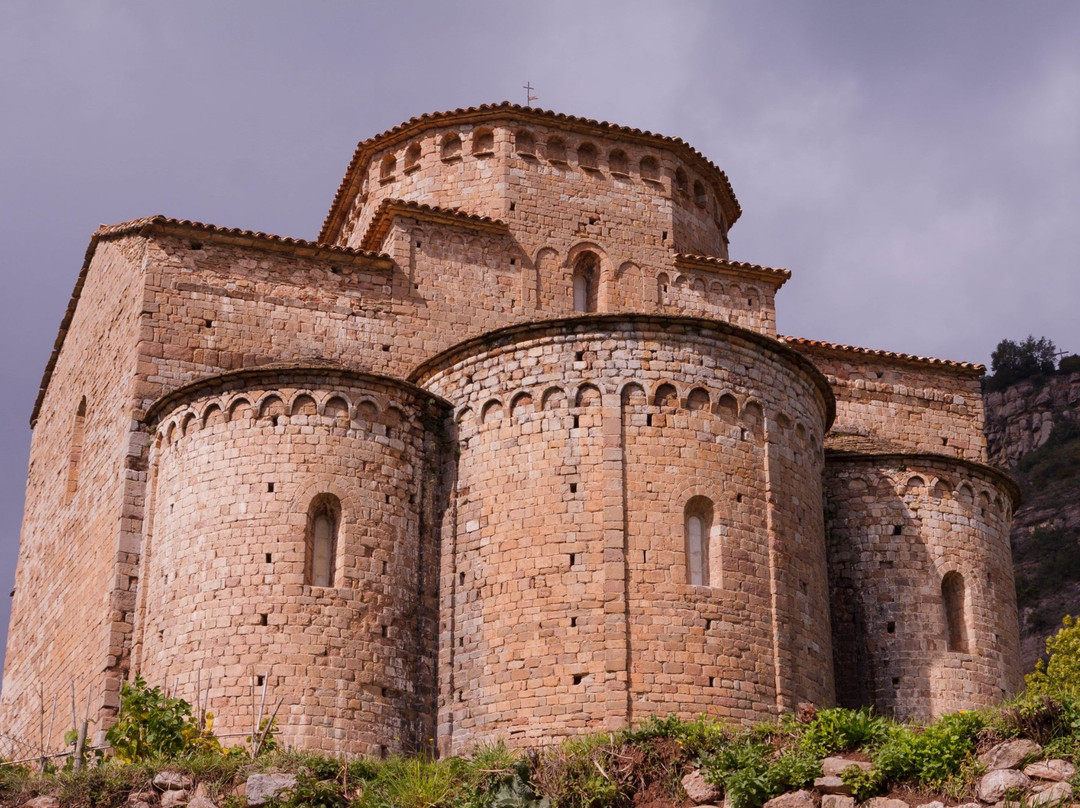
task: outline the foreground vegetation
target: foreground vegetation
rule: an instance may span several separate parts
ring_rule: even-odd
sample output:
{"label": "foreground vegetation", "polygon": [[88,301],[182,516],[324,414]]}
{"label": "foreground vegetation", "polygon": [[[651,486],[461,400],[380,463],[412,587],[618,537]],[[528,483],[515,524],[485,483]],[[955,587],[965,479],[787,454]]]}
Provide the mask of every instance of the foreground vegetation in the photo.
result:
{"label": "foreground vegetation", "polygon": [[981,767],[976,754],[1002,740],[1024,736],[1044,746],[1044,756],[1080,762],[1080,624],[1067,617],[1061,630],[1047,641],[1048,660],[1027,677],[1027,690],[1019,697],[992,710],[952,713],[926,726],[903,725],[864,709],[810,709],[750,728],[739,728],[711,719],[651,718],[635,729],[573,739],[543,750],[518,754],[500,745],[478,749],[470,757],[432,760],[423,756],[344,760],[276,749],[271,725],[259,736],[254,760],[249,745],[224,750],[209,730],[209,716],[195,716],[185,701],[167,698],[140,680],[125,687],[121,717],[108,734],[114,753],[77,773],[72,767],[41,773],[22,766],[0,766],[0,803],[14,806],[38,794],[56,795],[63,806],[122,806],[131,792],[151,790],[154,774],[164,769],[190,774],[219,808],[238,808],[247,802],[234,791],[253,772],[287,772],[297,774],[296,786],[271,803],[278,808],[619,808],[687,804],[680,780],[686,773],[699,769],[706,781],[721,788],[732,808],[755,808],[780,793],[810,787],[821,774],[824,757],[850,753],[872,763],[872,770],[849,769],[842,775],[860,801],[887,792],[951,800],[967,800]]}

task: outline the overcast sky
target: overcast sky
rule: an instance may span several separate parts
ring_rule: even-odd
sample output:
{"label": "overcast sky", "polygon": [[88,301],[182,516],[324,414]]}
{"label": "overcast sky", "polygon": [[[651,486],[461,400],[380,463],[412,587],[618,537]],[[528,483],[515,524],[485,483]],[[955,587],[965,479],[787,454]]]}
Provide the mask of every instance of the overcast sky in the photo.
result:
{"label": "overcast sky", "polygon": [[314,239],[357,142],[424,112],[509,100],[523,103],[526,80],[536,86],[537,106],[682,137],[727,172],[745,212],[731,233],[732,258],[793,270],[777,301],[779,331],[792,335],[984,363],[999,339],[1046,335],[1064,349],[1080,351],[1080,51],[1080,3],[904,0],[573,2],[371,2],[3,0],[0,6],[0,331],[5,349],[0,356],[0,621],[6,629],[30,439],[27,417],[89,239],[97,225],[155,214]]}

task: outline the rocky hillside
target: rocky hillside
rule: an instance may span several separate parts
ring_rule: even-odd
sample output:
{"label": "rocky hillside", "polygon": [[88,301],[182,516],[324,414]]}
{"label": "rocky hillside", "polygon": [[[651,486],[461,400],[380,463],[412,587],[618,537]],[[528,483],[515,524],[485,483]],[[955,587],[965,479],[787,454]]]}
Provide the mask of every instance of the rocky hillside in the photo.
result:
{"label": "rocky hillside", "polygon": [[1015,514],[1011,537],[1016,576],[1024,670],[1030,670],[1044,649],[1044,638],[1055,631],[1065,614],[1080,615],[1080,372],[1023,380],[1001,391],[986,393],[986,431],[991,462],[1011,474],[1021,486],[1025,501]]}

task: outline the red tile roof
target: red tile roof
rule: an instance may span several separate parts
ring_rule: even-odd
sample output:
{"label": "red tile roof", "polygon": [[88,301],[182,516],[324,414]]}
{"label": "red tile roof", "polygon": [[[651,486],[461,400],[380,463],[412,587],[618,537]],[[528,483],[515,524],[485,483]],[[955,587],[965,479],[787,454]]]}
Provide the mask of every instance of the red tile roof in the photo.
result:
{"label": "red tile roof", "polygon": [[811,350],[819,350],[833,352],[841,352],[914,363],[968,371],[981,374],[985,371],[985,365],[921,356],[833,343],[829,342],[779,335],[778,339],[797,349],[804,348]]}
{"label": "red tile roof", "polygon": [[237,228],[229,228],[190,220],[169,218],[161,215],[155,215],[117,224],[100,226],[91,239],[91,247],[99,240],[142,231],[153,231],[165,233],[196,233],[208,237],[217,237],[226,242],[248,246],[262,246],[283,247],[310,254],[318,253],[360,258],[387,260],[387,256],[374,252]]}
{"label": "red tile roof", "polygon": [[734,271],[739,274],[755,276],[764,276],[778,288],[792,276],[790,270],[779,268],[774,268],[743,262],[709,256],[693,254],[677,253],[675,256],[676,264],[695,264],[706,267]]}

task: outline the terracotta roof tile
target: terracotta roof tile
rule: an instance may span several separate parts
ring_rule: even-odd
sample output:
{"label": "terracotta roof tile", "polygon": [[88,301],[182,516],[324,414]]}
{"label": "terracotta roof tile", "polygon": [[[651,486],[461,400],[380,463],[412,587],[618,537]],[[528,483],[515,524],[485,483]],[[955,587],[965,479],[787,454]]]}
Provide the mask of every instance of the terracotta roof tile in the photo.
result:
{"label": "terracotta roof tile", "polygon": [[384,259],[389,257],[379,253],[334,245],[237,228],[230,228],[184,219],[176,219],[159,215],[155,215],[116,224],[99,226],[93,237],[99,239],[114,237],[153,228],[164,232],[181,230],[222,237],[232,240],[242,240],[250,243],[261,242],[309,251],[336,253],[345,256]]}
{"label": "terracotta roof tile", "polygon": [[381,245],[389,229],[390,223],[395,215],[403,215],[430,221],[435,221],[488,230],[506,231],[509,227],[504,221],[481,215],[466,213],[457,208],[447,208],[393,198],[387,198],[380,203],[361,242],[362,249],[371,250]]}
{"label": "terracotta roof tile", "polygon": [[791,271],[783,268],[775,268],[743,262],[697,254],[677,253],[675,257],[677,263],[685,263],[696,264],[720,269],[733,270],[742,274],[757,275],[764,275],[779,286],[791,277]]}
{"label": "terracotta roof tile", "polygon": [[981,374],[985,371],[985,365],[969,363],[888,351],[780,335],[778,339],[795,348],[817,349],[827,351],[849,353],[908,362],[970,371]]}
{"label": "terracotta roof tile", "polygon": [[434,124],[439,125],[456,120],[467,122],[487,120],[511,114],[517,117],[531,118],[542,124],[560,124],[572,127],[602,129],[613,135],[644,141],[676,149],[716,174],[728,198],[727,210],[729,227],[741,216],[742,210],[726,174],[706,157],[680,138],[657,134],[647,130],[579,117],[533,107],[505,102],[424,114],[413,118],[359,143],[336,193],[319,235],[319,241],[328,241],[339,227],[346,200],[352,196],[349,192],[355,181],[355,173],[368,154],[389,142],[408,137]]}

